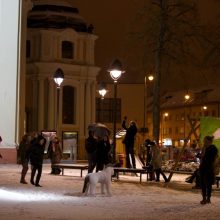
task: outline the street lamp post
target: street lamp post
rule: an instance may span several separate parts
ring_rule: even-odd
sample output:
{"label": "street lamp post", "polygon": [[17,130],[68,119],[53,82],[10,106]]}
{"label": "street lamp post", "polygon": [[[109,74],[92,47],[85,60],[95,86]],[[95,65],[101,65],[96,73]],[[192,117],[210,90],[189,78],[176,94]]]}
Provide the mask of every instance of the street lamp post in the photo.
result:
{"label": "street lamp post", "polygon": [[57,105],[55,119],[55,123],[57,134],[58,136],[58,131],[59,125],[58,127],[59,121],[59,101],[60,91],[60,87],[64,79],[64,74],[62,70],[63,69],[58,68],[55,72],[53,76],[53,78],[56,84],[57,90]]}
{"label": "street lamp post", "polygon": [[120,75],[126,71],[124,71],[122,70],[122,66],[121,62],[117,59],[115,59],[111,64],[108,70],[110,73],[111,78],[114,80],[114,90],[113,113],[113,159],[115,163],[116,155],[116,128],[117,106],[117,102],[116,104],[117,98],[117,80],[122,76]]}
{"label": "street lamp post", "polygon": [[146,121],[147,117],[146,118],[147,114],[147,77],[149,81],[152,81],[154,79],[153,75],[152,75],[147,76],[149,77],[145,76],[144,81],[144,111],[143,126],[143,135],[144,137],[144,133],[147,131],[147,127],[146,125],[147,119]]}

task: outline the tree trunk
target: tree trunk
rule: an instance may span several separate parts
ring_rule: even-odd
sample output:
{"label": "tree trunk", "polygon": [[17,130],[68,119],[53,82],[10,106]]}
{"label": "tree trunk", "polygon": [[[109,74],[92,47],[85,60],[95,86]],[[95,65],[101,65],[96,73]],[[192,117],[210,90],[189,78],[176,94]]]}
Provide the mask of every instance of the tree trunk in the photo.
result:
{"label": "tree trunk", "polygon": [[164,42],[164,38],[166,30],[165,25],[165,21],[164,16],[165,18],[166,5],[166,1],[164,0],[160,0],[161,11],[160,16],[160,26],[158,34],[157,49],[156,47],[155,58],[155,79],[153,91],[153,138],[156,143],[159,143],[160,129],[160,93],[161,75],[161,71],[162,61]]}

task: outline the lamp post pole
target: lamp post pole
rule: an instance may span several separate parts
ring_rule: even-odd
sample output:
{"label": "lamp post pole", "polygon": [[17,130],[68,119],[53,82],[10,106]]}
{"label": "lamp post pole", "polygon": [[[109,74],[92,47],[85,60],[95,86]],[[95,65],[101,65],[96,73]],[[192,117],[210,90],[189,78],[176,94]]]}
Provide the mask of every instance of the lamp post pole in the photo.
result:
{"label": "lamp post pole", "polygon": [[144,81],[144,114],[143,118],[144,116],[143,121],[143,137],[144,135],[147,130],[147,116],[146,118],[147,114],[147,78],[150,82],[151,81],[154,79],[153,75],[151,75],[147,76],[149,77],[145,76]]}
{"label": "lamp post pole", "polygon": [[124,71],[122,70],[122,66],[121,62],[117,59],[115,59],[111,64],[109,70],[107,71],[111,73],[110,74],[111,77],[114,81],[114,91],[113,108],[113,153],[113,162],[117,161],[116,160],[116,131],[117,113],[117,80],[122,76],[120,75],[126,71]]}
{"label": "lamp post pole", "polygon": [[59,134],[59,103],[60,91],[60,87],[64,79],[64,74],[62,70],[63,69],[58,68],[55,72],[53,77],[56,85],[57,91],[57,99],[56,97],[57,104],[56,109],[55,124],[57,135]]}

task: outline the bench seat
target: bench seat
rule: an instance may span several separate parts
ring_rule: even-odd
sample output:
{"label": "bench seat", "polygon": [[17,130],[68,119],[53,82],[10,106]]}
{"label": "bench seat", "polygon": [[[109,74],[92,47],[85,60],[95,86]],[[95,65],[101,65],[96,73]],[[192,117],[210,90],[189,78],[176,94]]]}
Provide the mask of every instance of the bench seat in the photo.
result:
{"label": "bench seat", "polygon": [[115,167],[114,170],[115,174],[117,179],[119,179],[119,173],[121,172],[125,173],[129,173],[140,174],[140,182],[142,182],[142,174],[147,174],[147,176],[148,176],[150,172],[148,170],[144,169],[127,168],[122,167]]}
{"label": "bench seat", "polygon": [[88,170],[88,165],[72,164],[54,164],[53,166],[54,168],[58,168],[61,169],[62,175],[64,175],[64,169],[77,169],[81,171],[80,175],[82,178],[82,174],[83,170]]}

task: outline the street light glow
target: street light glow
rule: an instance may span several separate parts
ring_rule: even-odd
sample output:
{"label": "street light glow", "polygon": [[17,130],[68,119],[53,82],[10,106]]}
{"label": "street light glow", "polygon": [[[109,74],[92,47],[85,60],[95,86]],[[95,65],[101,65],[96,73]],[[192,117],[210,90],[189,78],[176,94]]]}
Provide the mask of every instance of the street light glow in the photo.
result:
{"label": "street light glow", "polygon": [[154,76],[153,75],[149,75],[148,78],[148,80],[152,81],[153,79],[154,81]]}
{"label": "street light glow", "polygon": [[103,100],[105,95],[106,95],[107,91],[107,90],[103,88],[104,89],[100,89],[99,92],[100,95]]}
{"label": "street light glow", "polygon": [[122,71],[118,70],[111,70],[110,72],[111,78],[115,81],[116,81],[121,77]]}
{"label": "street light glow", "polygon": [[185,95],[185,100],[189,100],[190,99],[190,95],[188,94]]}
{"label": "street light glow", "polygon": [[59,67],[54,74],[53,79],[54,77],[55,84],[56,82],[58,89],[62,83],[64,79],[64,73],[63,72]]}

